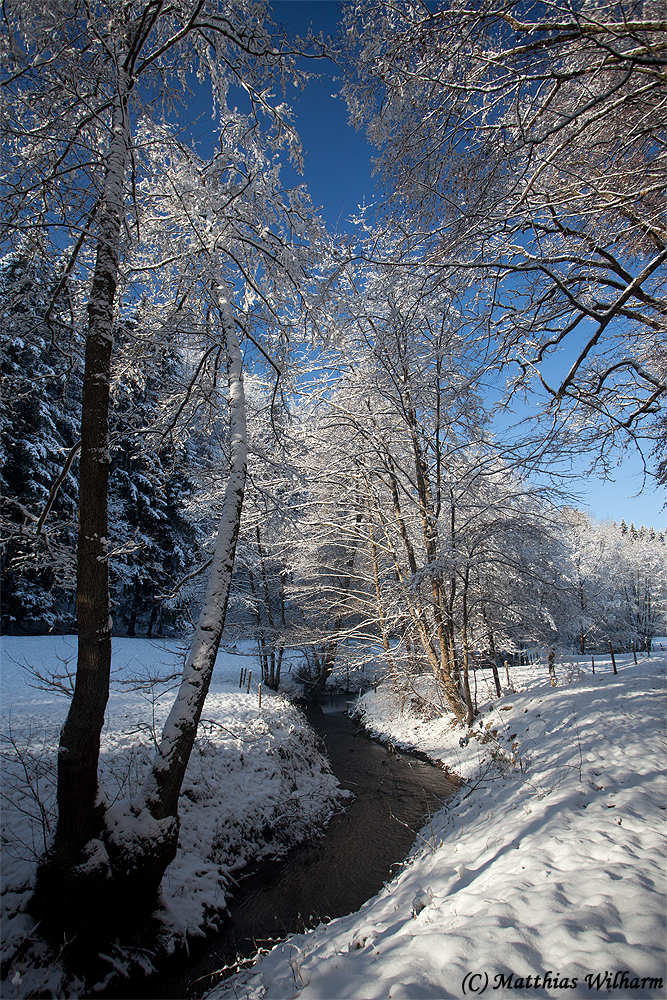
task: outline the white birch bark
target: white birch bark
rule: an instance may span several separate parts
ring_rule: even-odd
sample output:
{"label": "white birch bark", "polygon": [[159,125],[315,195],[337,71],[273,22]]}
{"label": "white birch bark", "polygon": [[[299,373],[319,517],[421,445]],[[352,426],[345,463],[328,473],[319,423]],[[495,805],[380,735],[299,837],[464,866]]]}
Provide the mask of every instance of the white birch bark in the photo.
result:
{"label": "white birch bark", "polygon": [[229,396],[231,433],[231,460],[229,477],[226,485],[216,544],[204,603],[177,697],[165,725],[150,775],[144,788],[145,802],[154,818],[176,817],[178,797],[208,690],[224,626],[243,502],[247,467],[247,438],[245,400],[242,372],[242,358],[233,312],[227,291],[221,287],[218,292],[218,304],[228,357]]}

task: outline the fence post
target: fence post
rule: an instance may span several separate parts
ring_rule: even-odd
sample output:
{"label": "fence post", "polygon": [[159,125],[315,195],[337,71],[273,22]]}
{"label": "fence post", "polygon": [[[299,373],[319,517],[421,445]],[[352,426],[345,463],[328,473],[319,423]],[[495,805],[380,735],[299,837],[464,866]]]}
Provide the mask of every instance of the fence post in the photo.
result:
{"label": "fence post", "polygon": [[248,674],[247,687],[247,693],[249,693],[250,689],[251,680],[252,674],[252,670],[250,670]]}
{"label": "fence post", "polygon": [[633,640],[632,645],[632,649],[634,660],[635,666],[638,662],[637,659],[635,642]]}
{"label": "fence post", "polygon": [[595,667],[594,658],[595,657],[591,656],[592,669],[592,673],[595,674]]}
{"label": "fence post", "polygon": [[262,701],[262,688],[261,681],[258,685],[259,705],[259,709],[261,709]]}
{"label": "fence post", "polygon": [[242,668],[241,671],[239,684],[239,688],[242,688],[243,682],[244,672],[245,668]]}
{"label": "fence post", "polygon": [[549,673],[551,681],[551,686],[553,687],[557,686],[557,680],[555,670],[555,650],[553,647],[549,650],[548,659],[548,665]]}
{"label": "fence post", "polygon": [[501,697],[501,688],[497,666],[495,658],[492,661],[492,669],[494,681],[496,692],[497,697]]}
{"label": "fence post", "polygon": [[615,658],[611,641],[609,643],[609,649],[612,661],[613,668],[613,672],[616,676],[617,670]]}
{"label": "fence post", "polygon": [[507,681],[508,687],[511,686],[509,670],[508,666],[508,662],[509,661],[505,660],[504,664],[506,672]]}

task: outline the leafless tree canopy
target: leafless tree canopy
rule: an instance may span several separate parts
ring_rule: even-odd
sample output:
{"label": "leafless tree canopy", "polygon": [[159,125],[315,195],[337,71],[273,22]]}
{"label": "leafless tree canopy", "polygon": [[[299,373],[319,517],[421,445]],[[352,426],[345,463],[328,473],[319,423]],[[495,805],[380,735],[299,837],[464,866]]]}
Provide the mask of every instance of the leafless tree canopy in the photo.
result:
{"label": "leafless tree canopy", "polygon": [[348,14],[348,42],[354,61],[345,91],[354,122],[365,126],[379,150],[377,168],[387,193],[387,209],[402,221],[406,245],[441,272],[464,271],[478,292],[490,337],[504,346],[515,367],[509,390],[515,392],[537,382],[555,421],[567,416],[583,440],[596,441],[600,449],[651,424],[667,382],[665,271],[667,236],[665,213],[667,23],[661,3],[468,4],[461,0],[433,5],[407,0],[392,5],[369,2]]}

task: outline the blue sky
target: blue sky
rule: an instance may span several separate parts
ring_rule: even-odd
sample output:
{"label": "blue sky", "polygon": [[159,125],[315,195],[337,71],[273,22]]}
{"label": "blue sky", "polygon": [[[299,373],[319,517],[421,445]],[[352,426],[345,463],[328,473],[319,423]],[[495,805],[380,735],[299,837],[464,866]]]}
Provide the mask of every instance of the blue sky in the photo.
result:
{"label": "blue sky", "polygon": [[[353,228],[349,221],[361,202],[371,203],[377,196],[371,165],[373,150],[362,135],[348,126],[346,109],[343,101],[334,96],[340,85],[335,82],[336,68],[327,62],[311,62],[308,68],[321,75],[302,92],[295,91],[287,96],[296,114],[296,125],[306,152],[304,176],[293,181],[306,183],[314,203],[322,208],[323,217],[332,231],[345,231]],[[655,491],[651,482],[642,490],[642,467],[638,455],[623,455],[614,482],[607,482],[582,474],[570,488],[581,495],[579,505],[588,509],[596,518],[647,524],[663,530],[667,523],[667,510],[662,508],[667,498],[664,490]],[[290,32],[305,35],[311,23],[314,31],[334,35],[342,5],[334,0],[275,0],[272,6],[275,23],[286,25]],[[291,171],[285,167],[284,179],[289,184]]]}
{"label": "blue sky", "polygon": [[[364,199],[368,203],[375,198],[375,181],[372,176],[371,159],[373,152],[364,135],[348,126],[345,102],[335,95],[341,84],[335,81],[337,70],[330,62],[313,61],[303,65],[320,76],[303,91],[295,91],[287,97],[297,116],[296,125],[306,153],[304,177],[314,204],[322,207],[322,215],[331,229],[344,232],[353,228],[348,222]],[[342,7],[336,0],[278,0],[272,4],[274,22],[303,37],[311,25],[315,33],[322,31],[324,35],[335,36]]]}

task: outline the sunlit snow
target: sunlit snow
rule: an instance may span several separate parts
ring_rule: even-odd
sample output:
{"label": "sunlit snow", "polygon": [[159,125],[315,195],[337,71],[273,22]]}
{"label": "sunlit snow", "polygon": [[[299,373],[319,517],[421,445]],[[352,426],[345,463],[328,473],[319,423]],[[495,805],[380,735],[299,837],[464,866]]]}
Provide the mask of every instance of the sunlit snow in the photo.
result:
{"label": "sunlit snow", "polygon": [[664,691],[666,658],[663,641],[649,659],[617,655],[618,675],[614,677],[610,660],[597,659],[595,676],[588,658],[557,665],[558,687],[551,688],[546,665],[511,669],[512,690],[483,705],[483,715],[466,745],[460,746],[461,730],[451,730],[444,718],[426,722],[399,710],[386,689],[365,695],[362,714],[366,724],[394,742],[419,746],[466,777],[465,787],[426,827],[402,873],[358,912],[282,943],[251,972],[208,994],[207,1000],[274,1000],[297,996],[304,1000],[429,998],[563,996],[665,997]]}
{"label": "sunlit snow", "polygon": [[[614,676],[610,660],[596,657],[595,676],[586,657],[557,663],[557,687],[551,687],[545,662],[512,669],[500,699],[482,681],[478,694],[481,716],[470,731],[452,728],[446,718],[427,718],[420,696],[399,704],[387,686],[365,695],[358,707],[365,724],[387,741],[416,747],[445,763],[465,780],[461,791],[423,830],[401,874],[358,912],[281,943],[251,970],[212,990],[208,1000],[269,1000],[300,997],[304,1000],[444,998],[474,995],[665,997],[664,800],[664,693],[667,641],[658,639],[650,658],[617,654],[618,674]],[[256,661],[247,648],[219,656],[201,732],[181,796],[181,847],[163,882],[166,928],[173,937],[204,928],[206,908],[221,902],[234,869],[251,857],[279,846],[297,826],[303,834],[330,809],[335,780],[322,768],[301,717],[281,698],[265,694],[259,710]],[[123,797],[137,785],[173,693],[154,698],[153,676],[178,670],[182,654],[178,643],[115,639],[114,686],[103,739],[102,770],[107,795],[117,795],[121,817]],[[53,822],[52,751],[67,699],[28,687],[22,661],[61,671],[73,665],[75,639],[64,637],[3,639],[3,724],[38,776],[48,822]],[[10,748],[4,819],[3,900],[6,975],[15,977],[12,995],[27,996],[45,970],[11,961],[32,925],[25,913],[41,834],[39,821],[29,824],[24,811],[35,813],[35,801],[16,777]],[[144,690],[122,691],[122,679],[144,676]],[[49,970],[52,995],[63,995],[58,969]],[[250,693],[239,685],[242,667],[254,670]],[[414,680],[414,695],[428,695],[428,674]],[[289,751],[289,777],[282,772],[278,745]],[[261,840],[267,816],[276,836],[271,844]],[[80,995],[70,980],[68,996]]]}
{"label": "sunlit snow", "polygon": [[[282,697],[264,689],[259,708],[257,660],[245,648],[237,652],[220,652],[179,802],[181,825],[178,851],[162,882],[164,938],[167,950],[187,934],[200,934],[214,926],[227,892],[233,891],[233,872],[257,857],[278,853],[311,834],[328,819],[336,805],[337,783],[315,746],[315,739],[303,716]],[[53,831],[55,815],[55,749],[68,706],[68,698],[30,686],[38,683],[30,669],[65,675],[76,667],[76,638],[68,636],[2,637],[3,788],[2,865],[3,964],[8,973],[25,938],[35,925],[24,911],[33,884],[37,859]],[[100,772],[105,796],[112,804],[107,816],[113,839],[121,842],[128,819],[128,798],[138,793],[175,694],[178,678],[163,683],[159,679],[180,673],[186,648],[177,642],[117,638],[113,639],[112,688],[101,745]],[[50,957],[44,952],[45,968],[38,968],[39,948],[29,960],[21,959],[22,987],[15,996],[29,996],[46,974],[47,986],[58,997],[64,980],[57,966],[49,971]],[[136,831],[137,815],[131,816],[131,827]],[[242,668],[246,671],[242,690],[240,684]],[[146,813],[147,834],[152,818]],[[24,763],[31,779],[25,782]]]}

